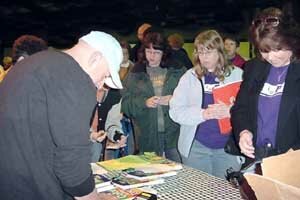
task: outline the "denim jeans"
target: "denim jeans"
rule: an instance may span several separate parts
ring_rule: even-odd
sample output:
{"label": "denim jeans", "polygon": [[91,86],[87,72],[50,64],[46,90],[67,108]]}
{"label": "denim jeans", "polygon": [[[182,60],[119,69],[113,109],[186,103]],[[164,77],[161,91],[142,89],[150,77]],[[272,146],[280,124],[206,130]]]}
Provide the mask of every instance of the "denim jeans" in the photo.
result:
{"label": "denim jeans", "polygon": [[231,167],[236,171],[240,170],[241,164],[240,159],[239,161],[239,156],[234,156],[226,153],[223,148],[219,149],[212,149],[205,146],[196,140],[194,140],[188,158],[182,156],[182,160],[185,165],[198,169],[214,176],[219,177],[225,179],[226,171],[228,169]]}
{"label": "denim jeans", "polygon": [[159,146],[160,151],[159,155],[162,156],[166,157],[166,158],[174,161],[177,162],[181,163],[181,157],[176,147],[172,148],[166,148],[166,141],[165,134],[161,132],[159,132]]}
{"label": "denim jeans", "polygon": [[171,148],[169,149],[165,149],[164,151],[164,155],[166,158],[179,163],[183,162],[181,160],[181,159],[180,155],[177,149],[178,148]]}
{"label": "denim jeans", "polygon": [[98,162],[101,154],[102,148],[102,144],[97,142],[93,142],[92,145],[91,151],[92,155],[92,162]]}

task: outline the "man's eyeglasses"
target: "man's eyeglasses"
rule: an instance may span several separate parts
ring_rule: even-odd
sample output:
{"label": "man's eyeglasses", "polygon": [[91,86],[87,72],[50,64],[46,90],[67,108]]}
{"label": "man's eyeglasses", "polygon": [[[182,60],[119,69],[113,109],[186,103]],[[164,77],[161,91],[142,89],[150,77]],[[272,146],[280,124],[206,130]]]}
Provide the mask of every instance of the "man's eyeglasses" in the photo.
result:
{"label": "man's eyeglasses", "polygon": [[266,17],[268,18],[263,18],[254,20],[252,23],[253,25],[257,27],[258,26],[261,24],[267,25],[271,25],[271,26],[275,27],[279,25],[280,19],[277,17]]}

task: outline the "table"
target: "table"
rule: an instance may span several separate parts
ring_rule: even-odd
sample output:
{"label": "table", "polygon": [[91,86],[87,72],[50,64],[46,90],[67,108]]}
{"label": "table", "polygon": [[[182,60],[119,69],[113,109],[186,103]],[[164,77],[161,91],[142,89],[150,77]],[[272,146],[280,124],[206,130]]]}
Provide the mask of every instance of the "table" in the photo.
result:
{"label": "table", "polygon": [[165,178],[165,183],[158,185],[152,186],[158,193],[158,199],[165,200],[204,200],[208,199],[215,200],[237,200],[242,199],[239,190],[235,188],[228,182],[226,180],[215,177],[201,171],[185,166],[183,166],[183,169],[179,171],[177,175],[171,177]]}
{"label": "table", "polygon": [[[158,199],[163,200],[218,200],[238,200],[242,199],[240,194],[239,189],[235,188],[227,181],[223,179],[216,177],[210,175],[206,173],[183,165],[183,169],[179,170],[177,176],[165,177],[165,183],[157,185],[152,186],[153,189],[157,190],[158,195]],[[112,171],[106,175],[110,178],[120,175],[120,171]]]}

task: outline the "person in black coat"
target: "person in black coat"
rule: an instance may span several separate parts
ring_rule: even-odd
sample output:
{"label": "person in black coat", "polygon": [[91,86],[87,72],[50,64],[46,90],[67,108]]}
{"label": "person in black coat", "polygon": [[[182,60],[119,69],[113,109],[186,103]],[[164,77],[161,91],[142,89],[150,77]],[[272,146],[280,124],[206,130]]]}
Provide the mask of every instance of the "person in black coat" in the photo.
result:
{"label": "person in black coat", "polygon": [[188,69],[192,68],[193,66],[193,64],[190,59],[187,52],[186,51],[183,47],[184,43],[184,39],[183,38],[180,34],[176,33],[175,33],[167,37],[167,39],[169,44],[171,48],[171,57],[179,62]]}
{"label": "person in black coat", "polygon": [[[245,64],[244,78],[234,106],[231,108],[231,115],[234,137],[229,140],[228,144],[225,148],[226,152],[237,154],[244,155],[247,161],[260,160],[264,157],[281,154],[287,152],[290,148],[295,150],[300,148],[300,67],[299,59],[300,53],[300,38],[298,34],[298,25],[289,17],[282,14],[277,15],[259,15],[253,22],[250,28],[251,36],[251,40],[260,53],[259,57],[250,61]],[[238,147],[236,149],[233,140]]]}

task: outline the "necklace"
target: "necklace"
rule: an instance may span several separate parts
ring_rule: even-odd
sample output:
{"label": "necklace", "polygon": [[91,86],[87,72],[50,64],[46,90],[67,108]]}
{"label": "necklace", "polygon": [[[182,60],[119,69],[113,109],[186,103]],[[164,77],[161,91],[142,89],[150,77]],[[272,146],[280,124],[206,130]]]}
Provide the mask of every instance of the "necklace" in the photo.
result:
{"label": "necklace", "polygon": [[288,65],[286,68],[285,66],[285,70],[284,68],[280,73],[280,70],[276,71],[277,78],[277,82],[281,82],[282,77],[285,75],[288,69]]}

